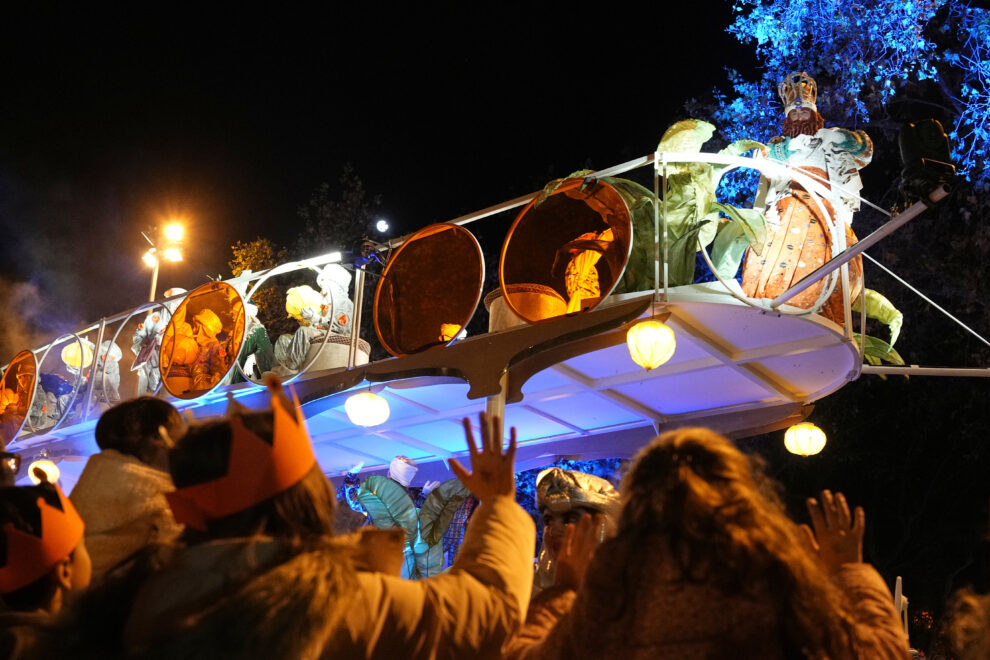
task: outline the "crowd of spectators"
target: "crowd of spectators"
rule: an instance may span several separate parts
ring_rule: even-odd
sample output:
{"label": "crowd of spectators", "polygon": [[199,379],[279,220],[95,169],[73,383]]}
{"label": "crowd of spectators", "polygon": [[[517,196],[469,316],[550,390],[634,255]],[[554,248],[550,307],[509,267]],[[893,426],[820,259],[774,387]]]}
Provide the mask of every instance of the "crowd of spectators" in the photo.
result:
{"label": "crowd of spectators", "polygon": [[[333,534],[338,506],[332,486],[318,466],[302,417],[273,379],[271,412],[232,411],[226,418],[188,426],[169,404],[148,396],[116,406],[102,416],[95,430],[101,452],[92,456],[70,498],[55,484],[0,488],[0,658],[630,658],[906,658],[909,654],[907,636],[884,579],[861,557],[866,514],[829,490],[808,501],[810,526],[790,520],[757,462],[715,431],[684,427],[662,434],[638,453],[617,490],[604,479],[555,468],[540,476],[537,495],[543,516],[543,543],[537,558],[534,520],[514,501],[515,428],[506,445],[500,418],[480,416],[480,446],[471,422],[463,420],[471,466],[452,460],[451,469],[479,502],[452,566],[440,575],[418,580],[401,579],[403,530],[365,527],[352,534]],[[988,658],[985,601],[971,592],[956,598],[958,658]]]}

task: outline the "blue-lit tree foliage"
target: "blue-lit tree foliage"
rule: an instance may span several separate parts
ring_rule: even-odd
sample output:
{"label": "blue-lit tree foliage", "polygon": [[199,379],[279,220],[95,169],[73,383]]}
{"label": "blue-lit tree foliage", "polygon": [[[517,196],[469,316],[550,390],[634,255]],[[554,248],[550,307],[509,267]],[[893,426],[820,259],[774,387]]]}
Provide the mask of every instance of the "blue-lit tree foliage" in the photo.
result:
{"label": "blue-lit tree foliage", "polygon": [[745,137],[765,141],[780,131],[781,107],[776,94],[776,85],[787,72],[804,69],[819,80],[819,109],[830,125],[866,128],[872,133],[893,133],[904,119],[922,118],[922,106],[945,123],[953,142],[954,156],[961,172],[981,187],[990,185],[990,171],[985,164],[990,138],[990,12],[960,0],[882,0],[871,2],[848,0],[732,0],[736,18],[727,31],[743,43],[753,44],[763,75],[755,81],[729,69],[729,90],[717,90],[709,114],[727,142]]}

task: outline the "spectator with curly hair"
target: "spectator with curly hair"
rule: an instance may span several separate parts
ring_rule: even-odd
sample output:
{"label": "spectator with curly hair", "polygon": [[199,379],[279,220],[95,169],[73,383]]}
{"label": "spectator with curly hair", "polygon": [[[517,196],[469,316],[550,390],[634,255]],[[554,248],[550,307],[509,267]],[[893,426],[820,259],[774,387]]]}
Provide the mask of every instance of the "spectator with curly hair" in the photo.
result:
{"label": "spectator with curly hair", "polygon": [[843,496],[824,491],[820,501],[808,501],[815,530],[791,522],[753,459],[740,452],[725,437],[704,428],[685,428],[665,433],[640,452],[621,485],[622,508],[617,536],[597,546],[601,519],[587,516],[567,530],[557,565],[556,585],[544,591],[531,605],[526,628],[508,650],[511,657],[540,658],[805,658],[905,658],[909,649],[887,586],[872,567],[862,562],[863,510],[851,514]]}

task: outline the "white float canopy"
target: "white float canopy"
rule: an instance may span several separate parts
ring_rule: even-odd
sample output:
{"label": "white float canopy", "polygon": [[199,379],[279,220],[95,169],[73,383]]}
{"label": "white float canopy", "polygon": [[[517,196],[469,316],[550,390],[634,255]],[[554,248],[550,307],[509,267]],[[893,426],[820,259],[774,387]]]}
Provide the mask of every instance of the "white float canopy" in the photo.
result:
{"label": "white float canopy", "polygon": [[[518,428],[520,469],[542,465],[560,456],[580,456],[585,458],[629,456],[656,435],[656,428],[703,424],[737,438],[785,427],[806,417],[806,405],[832,392],[858,376],[860,361],[856,346],[844,338],[840,327],[817,315],[785,316],[738,302],[717,283],[671,288],[668,321],[677,335],[677,351],[668,363],[648,373],[632,361],[624,343],[573,357],[534,375],[523,387],[524,400],[506,407],[506,425]],[[422,464],[417,481],[450,474],[441,460],[466,453],[461,420],[485,410],[486,399],[467,399],[469,385],[446,378],[421,378],[372,386],[391,406],[390,420],[373,428],[356,427],[348,419],[341,404],[308,417],[309,428],[321,467],[332,477],[363,461],[365,471],[385,470],[394,455],[403,454]]]}

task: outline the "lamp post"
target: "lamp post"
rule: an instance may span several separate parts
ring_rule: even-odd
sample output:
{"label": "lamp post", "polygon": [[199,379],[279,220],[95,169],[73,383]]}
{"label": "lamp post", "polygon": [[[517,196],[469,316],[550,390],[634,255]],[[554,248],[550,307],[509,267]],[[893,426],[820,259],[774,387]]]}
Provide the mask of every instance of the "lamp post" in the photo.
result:
{"label": "lamp post", "polygon": [[158,276],[162,257],[171,262],[177,262],[183,260],[181,251],[184,229],[181,224],[173,222],[165,226],[162,232],[164,239],[163,247],[160,251],[154,242],[145,231],[141,233],[151,246],[142,257],[145,264],[152,268],[152,276],[149,297],[149,302],[154,302],[156,295]]}

